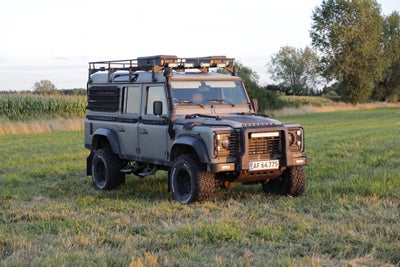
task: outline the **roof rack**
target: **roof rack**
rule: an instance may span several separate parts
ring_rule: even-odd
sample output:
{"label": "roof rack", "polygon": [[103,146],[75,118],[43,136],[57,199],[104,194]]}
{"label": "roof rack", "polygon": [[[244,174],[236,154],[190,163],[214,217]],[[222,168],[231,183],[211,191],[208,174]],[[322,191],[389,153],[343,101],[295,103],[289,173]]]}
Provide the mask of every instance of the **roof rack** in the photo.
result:
{"label": "roof rack", "polygon": [[131,73],[138,71],[153,71],[153,73],[159,73],[165,68],[170,68],[175,70],[198,69],[204,72],[208,72],[210,68],[224,68],[233,75],[235,75],[234,60],[233,58],[228,58],[224,56],[193,57],[189,58],[179,58],[173,55],[156,55],[158,56],[140,57],[136,59],[120,60],[107,61],[89,62],[89,76],[98,71],[108,71],[109,75],[118,70],[125,70]]}

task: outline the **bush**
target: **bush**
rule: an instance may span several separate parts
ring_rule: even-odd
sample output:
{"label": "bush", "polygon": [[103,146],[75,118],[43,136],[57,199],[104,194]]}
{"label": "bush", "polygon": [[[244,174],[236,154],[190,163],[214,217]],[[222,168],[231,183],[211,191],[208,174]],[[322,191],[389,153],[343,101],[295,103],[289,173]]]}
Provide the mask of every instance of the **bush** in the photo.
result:
{"label": "bush", "polygon": [[268,90],[264,88],[262,88],[252,89],[248,88],[248,93],[250,98],[252,99],[256,98],[258,101],[259,112],[264,112],[270,110],[274,110],[283,108],[285,104],[279,96],[279,93],[275,91]]}

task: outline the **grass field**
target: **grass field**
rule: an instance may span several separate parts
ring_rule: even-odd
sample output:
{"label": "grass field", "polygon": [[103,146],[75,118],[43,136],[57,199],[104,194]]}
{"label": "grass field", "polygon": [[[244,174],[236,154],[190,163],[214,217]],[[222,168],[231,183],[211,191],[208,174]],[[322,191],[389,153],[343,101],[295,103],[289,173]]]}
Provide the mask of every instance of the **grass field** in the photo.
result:
{"label": "grass field", "polygon": [[260,185],[235,187],[231,190],[218,190],[214,202],[184,206],[174,202],[167,190],[165,172],[145,179],[129,176],[126,185],[118,191],[102,192],[94,190],[89,177],[85,177],[85,158],[88,153],[83,147],[83,133],[79,131],[24,135],[0,135],[0,266],[159,266],[364,266],[400,265],[400,149],[400,108],[377,109],[310,114],[279,118],[284,121],[296,121],[304,126],[306,133],[306,152],[311,158],[311,164],[307,167],[308,183],[305,194],[298,198],[267,196],[263,193]]}

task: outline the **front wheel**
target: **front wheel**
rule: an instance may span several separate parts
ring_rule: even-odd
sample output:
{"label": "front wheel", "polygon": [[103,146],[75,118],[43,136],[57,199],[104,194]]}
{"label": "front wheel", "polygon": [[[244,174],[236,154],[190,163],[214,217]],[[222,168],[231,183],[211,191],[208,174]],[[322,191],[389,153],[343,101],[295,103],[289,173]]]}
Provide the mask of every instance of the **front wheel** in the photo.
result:
{"label": "front wheel", "polygon": [[262,186],[265,193],[277,194],[282,195],[299,196],[304,192],[306,183],[306,174],[305,170],[303,166],[293,166],[285,170],[281,176],[266,183],[263,183]]}
{"label": "front wheel", "polygon": [[215,186],[215,175],[212,173],[205,170],[204,164],[199,162],[196,156],[189,154],[178,156],[170,172],[170,187],[174,199],[183,204],[186,204],[197,201],[208,201],[213,199]]}
{"label": "front wheel", "polygon": [[110,150],[112,149],[103,148],[95,151],[92,162],[92,180],[95,187],[100,190],[109,190],[114,189],[124,184],[125,180],[125,174],[120,172],[122,165],[121,160]]}

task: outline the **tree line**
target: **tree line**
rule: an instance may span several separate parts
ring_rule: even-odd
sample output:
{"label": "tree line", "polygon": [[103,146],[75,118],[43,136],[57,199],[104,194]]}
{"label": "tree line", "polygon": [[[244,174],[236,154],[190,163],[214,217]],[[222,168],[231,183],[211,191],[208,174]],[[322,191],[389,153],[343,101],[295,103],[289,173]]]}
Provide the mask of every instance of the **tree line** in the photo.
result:
{"label": "tree line", "polygon": [[86,89],[81,88],[69,89],[57,89],[56,87],[51,81],[47,80],[42,80],[40,81],[35,83],[33,87],[34,89],[33,93],[40,95],[86,95]]}
{"label": "tree line", "polygon": [[310,95],[323,93],[340,96],[343,100],[355,104],[371,100],[384,101],[397,101],[400,91],[400,16],[398,12],[394,12],[387,16],[381,14],[380,4],[373,0],[324,0],[321,5],[314,9],[312,15],[312,23],[310,33],[313,48],[307,47],[303,49],[287,46],[281,48],[271,59],[267,66],[272,79],[277,84],[273,88],[289,95]]}

